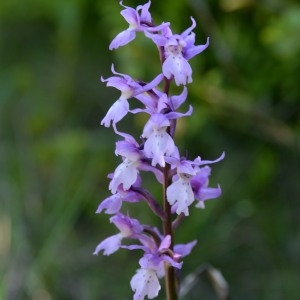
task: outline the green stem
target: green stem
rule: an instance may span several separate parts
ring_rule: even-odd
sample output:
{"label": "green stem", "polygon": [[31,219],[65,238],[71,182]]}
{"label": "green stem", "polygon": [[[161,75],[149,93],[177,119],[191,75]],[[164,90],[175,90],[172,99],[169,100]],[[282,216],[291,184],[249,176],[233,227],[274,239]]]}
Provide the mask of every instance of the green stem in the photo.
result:
{"label": "green stem", "polygon": [[[167,200],[166,191],[170,183],[170,179],[168,175],[170,169],[170,165],[168,164],[167,163],[164,169],[164,177],[163,194],[164,210],[166,217],[163,223],[163,226],[164,236],[169,235],[171,236],[171,242],[170,249],[173,250],[173,235],[172,224],[171,211],[171,207]],[[169,300],[176,300],[178,299],[177,294],[177,287],[174,267],[172,267],[169,263],[165,263],[165,277],[166,299]]]}
{"label": "green stem", "polygon": [[[166,218],[163,221],[163,228],[164,236],[170,235],[171,239],[171,243],[170,248],[173,252],[173,237],[172,220],[171,207],[167,199],[167,188],[171,183],[171,179],[169,175],[170,165],[166,164],[164,168],[164,173],[163,196],[163,207]],[[165,282],[166,296],[166,300],[178,300],[177,291],[177,282],[174,267],[168,263],[164,263],[165,275]],[[164,92],[168,97],[170,86],[171,80],[168,80],[165,76],[164,81]],[[165,59],[164,52],[164,47],[158,47],[161,62],[162,66]],[[173,123],[173,130],[169,127],[167,131],[171,136],[173,138],[174,133],[176,125],[176,123]]]}

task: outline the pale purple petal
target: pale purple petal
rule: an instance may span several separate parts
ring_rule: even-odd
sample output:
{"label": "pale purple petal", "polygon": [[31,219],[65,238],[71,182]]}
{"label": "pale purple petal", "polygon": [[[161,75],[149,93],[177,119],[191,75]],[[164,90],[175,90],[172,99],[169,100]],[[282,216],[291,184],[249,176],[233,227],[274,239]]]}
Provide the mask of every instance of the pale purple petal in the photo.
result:
{"label": "pale purple petal", "polygon": [[141,10],[141,15],[140,13],[141,21],[145,22],[149,22],[150,24],[151,20],[151,13],[150,15],[149,10],[151,3],[151,1],[148,1],[146,4],[138,6],[137,9],[137,10]]}
{"label": "pale purple petal", "polygon": [[162,81],[164,77],[162,73],[161,73],[155,77],[150,83],[148,83],[144,86],[142,88],[140,92],[142,93],[150,90],[159,85],[161,81]]}
{"label": "pale purple petal", "polygon": [[185,48],[184,46],[183,52],[184,58],[185,56],[185,50],[189,49],[195,46],[195,33],[193,32],[191,33],[184,39],[185,43]]}
{"label": "pale purple petal", "polygon": [[115,124],[116,123],[118,122],[128,113],[129,109],[129,104],[127,100],[128,99],[124,99],[120,98],[111,106],[106,115],[102,120],[101,123],[101,125],[105,125],[103,126],[108,127],[111,125],[111,122]]}
{"label": "pale purple petal", "polygon": [[116,146],[115,153],[116,155],[120,155],[132,161],[138,161],[141,156],[140,151],[139,153],[138,145],[127,140],[122,140],[124,141],[120,141],[116,142]]}
{"label": "pale purple petal", "polygon": [[147,296],[149,300],[150,299],[157,297],[161,287],[155,271],[154,270],[142,269],[138,269],[136,274],[133,277],[130,282],[131,287],[134,292],[134,300],[142,300]]}
{"label": "pale purple petal", "polygon": [[114,225],[120,230],[122,237],[130,237],[134,236],[139,235],[141,234],[143,230],[143,226],[141,225],[137,219],[134,219],[122,214],[123,213],[119,213],[114,216],[110,218],[110,222],[115,224]]}
{"label": "pale purple petal", "polygon": [[116,193],[117,190],[120,184],[122,184],[124,190],[127,190],[136,182],[138,174],[138,171],[136,167],[136,162],[133,162],[125,159],[124,162],[119,165],[116,169],[114,173],[114,175],[109,185],[109,188],[113,194]]}
{"label": "pale purple petal", "polygon": [[114,214],[120,211],[122,204],[122,198],[120,194],[114,194],[116,195],[111,195],[111,196],[103,200],[100,205],[99,205],[97,210],[96,213],[101,213],[104,209],[106,214]]}
{"label": "pale purple petal", "polygon": [[175,82],[177,86],[181,85],[181,84],[185,85],[187,83],[191,83],[192,81],[192,70],[189,64],[185,58],[180,54],[175,54],[177,55],[170,54],[163,64],[163,74],[167,77],[165,78],[171,79],[172,76],[174,76]]}
{"label": "pale purple petal", "polygon": [[102,82],[107,82],[106,86],[107,85],[109,87],[113,87],[121,91],[122,92],[127,94],[128,93],[133,90],[132,89],[130,85],[129,86],[128,78],[124,78],[117,76],[113,76],[106,79],[105,80],[102,76],[101,79]]}
{"label": "pale purple petal", "polygon": [[117,49],[118,48],[127,44],[133,40],[134,40],[136,36],[136,32],[133,30],[129,28],[128,28],[117,35],[112,41],[109,46],[109,50]]}
{"label": "pale purple petal", "polygon": [[143,30],[145,34],[148,32],[156,32],[160,31],[167,30],[167,29],[170,25],[170,23],[168,22],[163,22],[163,23],[157,26],[153,27],[149,27],[143,26]]}
{"label": "pale purple petal", "polygon": [[152,166],[156,166],[158,164],[162,167],[166,166],[165,165],[165,161],[164,156],[166,155],[168,156],[172,154],[175,148],[175,145],[173,140],[170,135],[166,132],[166,129],[160,129],[158,130],[154,130],[153,132],[146,141],[144,146],[144,150],[146,157],[152,158]]}
{"label": "pale purple petal", "polygon": [[215,160],[212,161],[208,160],[201,160],[200,158],[200,162],[199,165],[203,165],[215,163],[220,161],[224,159],[225,155],[225,152],[223,152],[220,157]]}
{"label": "pale purple petal", "polygon": [[184,54],[184,57],[188,60],[193,57],[197,55],[206,49],[209,45],[209,38],[208,36],[206,43],[207,44],[202,45],[194,46],[187,49],[186,50]]}
{"label": "pale purple petal", "polygon": [[178,109],[185,101],[187,97],[187,89],[184,85],[183,92],[179,95],[175,95],[170,97],[170,100],[171,106],[174,111]]}
{"label": "pale purple petal", "polygon": [[153,42],[158,46],[164,46],[168,40],[166,37],[158,34],[153,34],[149,32],[145,31],[145,36],[151,39],[152,39]]}
{"label": "pale purple petal", "polygon": [[93,254],[97,256],[99,252],[103,250],[104,251],[103,254],[105,255],[109,255],[115,252],[119,249],[121,245],[122,235],[119,233],[103,240],[96,248]]}
{"label": "pale purple petal", "polygon": [[192,25],[182,33],[179,35],[183,38],[186,38],[196,26],[196,23],[193,17],[191,17],[192,23]]}
{"label": "pale purple petal", "polygon": [[195,240],[191,242],[186,244],[178,244],[174,246],[174,251],[184,257],[185,256],[189,255],[191,252],[194,246],[196,245],[197,241],[198,240]]}
{"label": "pale purple petal", "polygon": [[180,269],[182,266],[183,262],[177,262],[169,256],[167,255],[163,255],[161,256],[163,260],[163,261],[167,262],[174,267],[178,269]]}
{"label": "pale purple petal", "polygon": [[126,141],[131,144],[135,146],[136,147],[138,147],[138,144],[132,135],[122,132],[118,131],[114,123],[113,126],[115,133],[125,138],[125,142]]}
{"label": "pale purple petal", "polygon": [[210,199],[214,199],[220,196],[222,193],[220,186],[218,184],[218,187],[216,188],[205,187],[201,188],[195,196],[196,199],[199,203],[195,206],[199,208],[204,208],[204,204],[203,202]]}
{"label": "pale purple petal", "polygon": [[200,169],[196,176],[194,176],[191,180],[191,184],[195,192],[196,191],[197,191],[204,186],[208,186],[208,179],[211,173],[211,169],[209,166],[205,166],[201,168]]}
{"label": "pale purple petal", "polygon": [[136,11],[136,10],[130,7],[125,7],[127,8],[123,10],[119,13],[122,15],[129,25],[133,26],[136,25],[136,26],[138,25],[140,21],[139,16]]}
{"label": "pale purple petal", "polygon": [[176,212],[177,214],[184,213],[187,217],[189,214],[188,207],[194,200],[194,194],[190,185],[189,180],[184,180],[180,177],[179,179],[171,184],[167,189],[167,199],[170,205],[176,204],[177,206]]}
{"label": "pale purple petal", "polygon": [[166,117],[169,119],[177,119],[185,116],[189,116],[191,115],[193,111],[193,108],[190,104],[189,109],[186,113],[182,113],[173,111],[169,113],[166,114]]}
{"label": "pale purple petal", "polygon": [[162,250],[163,249],[168,249],[170,247],[171,243],[171,237],[170,235],[166,235],[161,242],[160,247],[159,245],[158,251]]}

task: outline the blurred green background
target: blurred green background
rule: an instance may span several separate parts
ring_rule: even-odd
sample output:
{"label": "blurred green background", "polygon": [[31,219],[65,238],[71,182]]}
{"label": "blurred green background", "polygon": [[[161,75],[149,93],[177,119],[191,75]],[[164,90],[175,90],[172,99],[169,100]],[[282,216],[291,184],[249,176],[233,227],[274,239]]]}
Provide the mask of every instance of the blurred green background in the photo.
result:
{"label": "blurred green background", "polygon": [[[129,282],[138,267],[138,259],[142,253],[123,250],[109,257],[91,255],[95,247],[104,238],[117,232],[108,221],[109,216],[94,214],[99,203],[109,195],[107,174],[113,171],[120,161],[113,153],[116,139],[112,130],[99,126],[100,121],[119,93],[99,81],[100,76],[111,77],[110,65],[114,62],[116,70],[148,81],[158,74],[160,68],[155,45],[139,36],[135,42],[112,53],[107,49],[111,39],[128,25],[119,14],[121,7],[117,1],[67,0],[1,0],[0,5],[0,277],[0,299],[16,300],[91,299],[112,300],[133,299]],[[205,210],[191,208],[191,216],[184,221],[177,233],[177,242],[187,242],[197,238],[198,242],[191,256],[186,258],[182,271],[183,277],[207,262],[221,270],[229,285],[232,299],[299,299],[300,268],[300,234],[299,225],[300,203],[300,80],[300,6],[297,0],[205,0],[152,0],[151,12],[155,22],[170,21],[174,33],[180,33],[191,25],[190,15],[196,19],[196,44],[203,44],[210,35],[211,43],[207,50],[191,60],[193,71],[193,83],[189,85],[189,102],[194,106],[194,115],[179,122],[176,140],[183,153],[188,152],[191,159],[198,155],[206,159],[215,159],[225,150],[227,159],[212,166],[211,186],[222,185],[223,194],[219,199],[208,202]],[[133,216],[158,225],[158,220],[150,214],[147,205],[142,204],[126,206]],[[126,121],[122,121],[120,129],[139,136],[145,119],[130,115]],[[207,285],[199,283],[186,299],[217,299]],[[125,0],[123,4],[134,7],[145,2]],[[159,192],[149,175],[145,180],[148,186]]]}

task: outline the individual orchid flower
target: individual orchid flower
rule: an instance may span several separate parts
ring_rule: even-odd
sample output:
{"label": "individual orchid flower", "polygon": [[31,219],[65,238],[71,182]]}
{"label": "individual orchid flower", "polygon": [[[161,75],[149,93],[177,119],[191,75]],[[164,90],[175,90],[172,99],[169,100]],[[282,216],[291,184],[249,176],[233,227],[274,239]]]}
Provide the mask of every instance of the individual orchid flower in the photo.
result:
{"label": "individual orchid flower", "polygon": [[112,65],[111,69],[113,74],[120,75],[118,76],[113,76],[105,79],[101,76],[101,81],[106,83],[107,87],[108,86],[114,87],[122,92],[118,100],[111,106],[106,115],[101,122],[101,125],[104,125],[105,127],[109,127],[111,123],[115,124],[121,120],[122,120],[125,115],[129,112],[129,106],[128,99],[133,97],[139,94],[151,89],[159,84],[163,80],[163,75],[159,74],[156,78],[149,83],[143,86],[138,83],[134,80],[128,75],[116,72],[113,65]]}
{"label": "individual orchid flower", "polygon": [[161,30],[169,25],[169,23],[163,23],[158,26],[153,26],[152,21],[151,15],[149,12],[149,8],[151,4],[151,1],[143,5],[140,5],[135,9],[123,5],[123,1],[120,1],[120,5],[124,7],[125,9],[121,11],[121,14],[130,26],[125,30],[118,34],[112,41],[109,47],[110,50],[116,49],[121,46],[123,46],[134,40],[136,36],[136,32],[143,31],[149,31],[156,32]]}
{"label": "individual orchid flower", "polygon": [[131,218],[120,213],[119,213],[114,216],[110,218],[110,222],[114,224],[121,232],[103,240],[96,248],[93,254],[96,255],[102,250],[104,255],[109,255],[117,251],[121,247],[121,243],[122,239],[127,238],[137,238],[141,235],[143,230],[143,226],[139,222],[139,221],[135,219],[131,219]]}
{"label": "individual orchid flower", "polygon": [[[158,113],[174,112],[186,101],[187,95],[187,88],[184,86],[182,93],[179,95],[168,96],[167,94],[162,92],[159,90],[154,88],[148,93],[143,93],[135,96],[140,102],[144,104],[145,108],[138,108],[130,111],[133,113],[145,112],[151,115]],[[189,110],[190,114],[185,114],[185,116],[190,115],[191,111]],[[178,117],[183,115],[178,114]],[[191,105],[190,108],[191,110]]]}
{"label": "individual orchid flower", "polygon": [[119,212],[122,206],[122,203],[125,202],[135,203],[140,201],[143,198],[140,193],[135,192],[130,190],[124,190],[121,184],[117,189],[117,193],[110,196],[103,200],[96,210],[96,213],[101,213],[104,209],[106,214],[114,214]]}
{"label": "individual orchid flower", "polygon": [[193,161],[187,160],[182,160],[171,157],[165,159],[171,166],[176,168],[178,174],[174,176],[174,180],[172,184],[167,188],[167,199],[169,204],[173,206],[173,209],[176,208],[176,214],[184,213],[187,217],[189,214],[188,207],[193,203],[194,199],[194,194],[192,188],[190,184],[190,179],[197,174],[196,168],[197,162],[198,164],[198,159]]}
{"label": "individual orchid flower", "polygon": [[139,172],[138,168],[141,163],[141,158],[142,160],[143,155],[139,149],[139,145],[136,142],[133,138],[129,140],[120,141],[116,143],[116,152],[115,150],[116,155],[120,155],[123,157],[123,161],[116,169],[113,175],[113,177],[109,185],[109,188],[114,195],[117,191],[118,187],[122,184],[123,190],[128,190],[136,181],[138,177]]}
{"label": "individual orchid flower", "polygon": [[155,103],[152,95],[143,98],[145,99],[140,98],[140,101],[147,103],[145,109],[136,109],[135,112],[145,112],[150,114],[150,118],[145,125],[143,132],[142,137],[146,139],[144,146],[144,150],[145,156],[152,159],[152,166],[156,166],[158,163],[161,167],[165,166],[164,156],[175,156],[178,150],[174,143],[173,139],[167,129],[172,126],[170,120],[174,120],[184,116],[188,116],[192,114],[192,107],[190,106],[188,111],[184,113],[177,112],[173,110],[178,108],[184,101],[187,94],[184,88],[184,92],[178,96],[169,97],[164,93],[160,93]]}
{"label": "individual orchid flower", "polygon": [[171,242],[171,238],[168,234],[161,242],[159,246],[154,242],[142,248],[145,252],[145,253],[139,262],[141,268],[137,270],[136,274],[132,277],[130,284],[133,291],[135,292],[134,297],[135,300],[143,300],[146,296],[151,299],[157,296],[161,287],[158,279],[164,276],[164,263],[166,262],[170,264],[174,267],[180,269],[182,265],[182,262],[176,262],[181,256],[175,253],[169,249]]}
{"label": "individual orchid flower", "polygon": [[195,45],[195,34],[191,31],[195,28],[196,24],[195,20],[191,17],[192,25],[181,34],[173,34],[169,27],[163,29],[161,34],[145,32],[145,35],[153,40],[159,47],[164,47],[165,55],[165,59],[163,63],[163,73],[166,78],[170,79],[174,77],[176,85],[185,85],[192,82],[192,70],[188,62],[188,60],[205,50],[209,44],[209,38],[207,38],[206,44],[202,45]]}
{"label": "individual orchid flower", "polygon": [[219,158],[213,161],[207,161],[209,160],[202,161],[198,156],[194,161],[186,160],[179,160],[175,158],[171,157],[167,157],[164,159],[174,167],[176,167],[177,173],[174,177],[175,179],[171,185],[167,189],[167,199],[169,204],[173,206],[173,210],[175,209],[177,214],[184,213],[185,217],[189,215],[188,207],[194,202],[195,197],[194,192],[191,185],[191,179],[197,175],[200,170],[199,166],[201,165],[214,163],[219,161],[224,158],[224,152]]}
{"label": "individual orchid flower", "polygon": [[164,156],[170,156],[175,150],[175,145],[173,140],[171,136],[167,133],[167,129],[170,125],[170,122],[166,116],[162,114],[153,114],[150,119],[146,124],[144,128],[143,135],[141,135],[147,139],[144,145],[144,152],[147,157],[152,158],[152,165],[155,166],[158,164],[163,167],[165,166]]}
{"label": "individual orchid flower", "polygon": [[114,129],[116,133],[125,138],[123,141],[116,142],[116,146],[115,155],[121,155],[124,161],[118,166],[113,174],[112,179],[109,185],[109,188],[114,195],[116,193],[119,186],[122,185],[123,190],[128,190],[135,183],[138,178],[139,171],[149,171],[153,173],[158,181],[162,183],[163,181],[163,175],[161,171],[154,167],[149,164],[144,156],[143,152],[139,149],[139,145],[136,141],[131,135],[118,131],[114,124]]}

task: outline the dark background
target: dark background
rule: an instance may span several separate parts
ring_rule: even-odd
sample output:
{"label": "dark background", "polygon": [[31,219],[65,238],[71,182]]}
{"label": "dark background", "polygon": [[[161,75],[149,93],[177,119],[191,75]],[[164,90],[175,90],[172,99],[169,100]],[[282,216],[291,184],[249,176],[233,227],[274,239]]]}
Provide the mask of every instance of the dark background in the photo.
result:
{"label": "dark background", "polygon": [[[156,48],[151,41],[139,35],[136,41],[111,53],[108,49],[109,43],[117,33],[127,28],[127,24],[119,13],[122,8],[117,1],[65,0],[1,0],[0,5],[0,291],[0,298],[12,300],[95,299],[107,300],[133,299],[129,282],[138,267],[140,252],[121,250],[109,257],[91,255],[95,247],[104,238],[116,233],[114,226],[109,224],[107,215],[94,213],[99,203],[109,195],[107,174],[113,171],[120,161],[113,153],[116,138],[112,130],[98,125],[119,93],[100,82],[100,76],[111,77],[110,65],[114,62],[116,70],[144,80],[151,80],[160,70]],[[300,144],[299,140],[300,124],[300,6],[298,1],[268,0],[189,0],[153,0],[150,10],[155,22],[170,21],[174,33],[180,33],[191,25],[190,15],[196,19],[196,44],[204,44],[208,35],[212,39],[209,48],[190,61],[193,68],[193,83],[189,85],[189,101],[194,107],[193,117],[181,119],[175,140],[184,154],[187,150],[191,159],[198,155],[205,159],[215,159],[225,150],[227,159],[212,166],[211,186],[221,185],[224,194],[217,200],[207,202],[205,210],[191,208],[190,217],[185,220],[177,233],[176,242],[189,242],[197,237],[199,243],[185,260],[182,272],[183,277],[208,262],[221,271],[229,285],[232,299],[299,299],[300,232],[299,228],[300,196]],[[138,116],[129,116],[122,124],[122,130],[139,136],[146,120]],[[127,205],[132,216],[157,225],[159,221],[149,213],[149,207],[142,205]],[[216,299],[204,278],[186,299]],[[145,2],[125,0],[123,4],[134,7]],[[158,190],[151,176],[145,179],[149,187]],[[156,299],[163,299],[163,293]]]}

